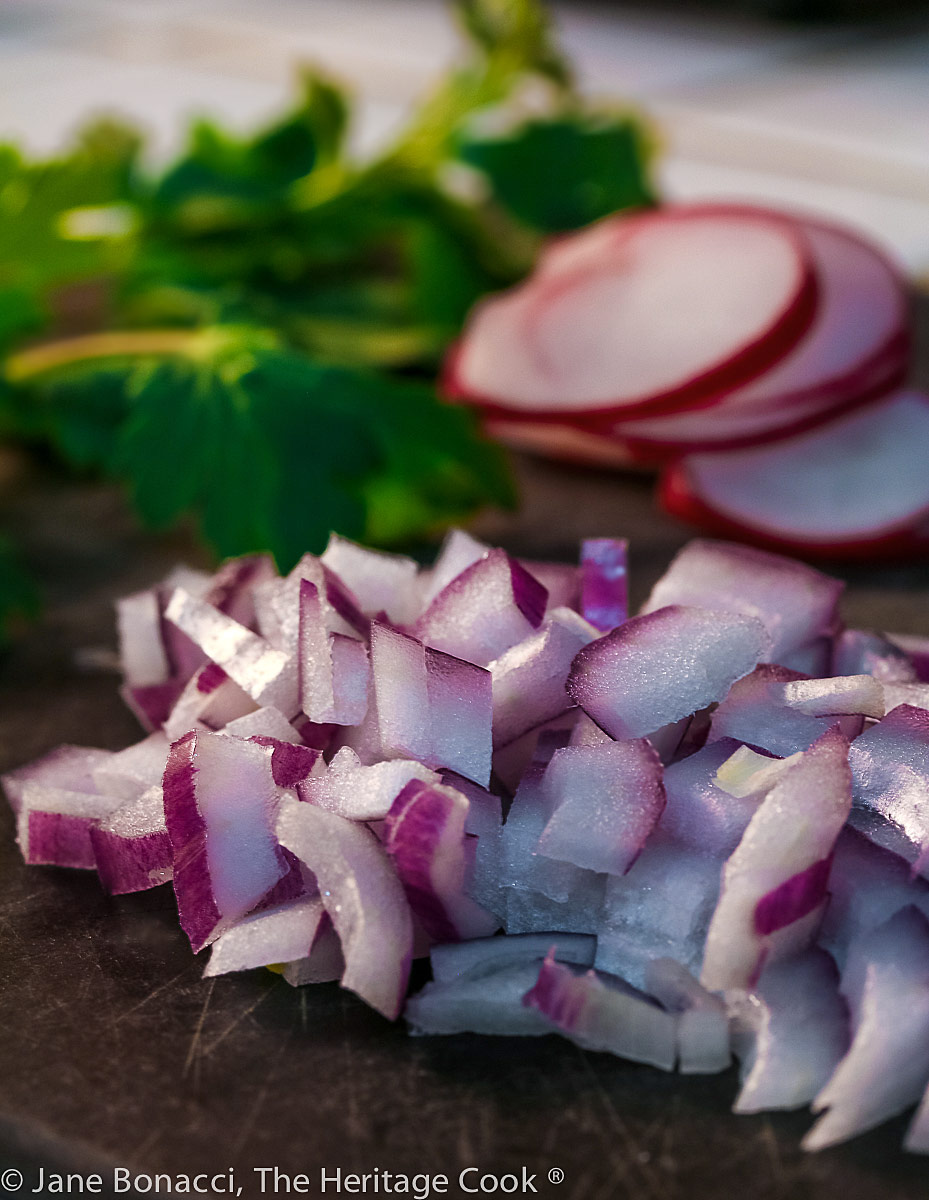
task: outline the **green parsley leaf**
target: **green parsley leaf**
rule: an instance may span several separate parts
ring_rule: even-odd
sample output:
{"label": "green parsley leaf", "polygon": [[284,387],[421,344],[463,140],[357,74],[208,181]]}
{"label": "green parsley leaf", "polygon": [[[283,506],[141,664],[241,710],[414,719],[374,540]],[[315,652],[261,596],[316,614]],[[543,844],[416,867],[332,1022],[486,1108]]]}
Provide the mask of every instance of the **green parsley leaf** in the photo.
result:
{"label": "green parsley leaf", "polygon": [[639,119],[628,116],[566,116],[526,122],[505,136],[493,138],[461,135],[457,151],[462,160],[487,175],[495,199],[523,223],[548,233],[576,229],[624,208],[652,205],[656,200],[646,172],[648,138]]}

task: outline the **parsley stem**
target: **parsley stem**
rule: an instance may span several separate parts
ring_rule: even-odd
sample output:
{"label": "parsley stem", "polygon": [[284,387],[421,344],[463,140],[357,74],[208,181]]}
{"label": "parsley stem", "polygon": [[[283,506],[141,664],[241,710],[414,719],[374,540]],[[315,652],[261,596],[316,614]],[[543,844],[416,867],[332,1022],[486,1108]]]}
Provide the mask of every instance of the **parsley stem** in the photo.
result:
{"label": "parsley stem", "polygon": [[23,382],[52,370],[86,360],[111,357],[131,357],[149,355],[184,355],[189,353],[201,331],[182,329],[156,329],[115,331],[84,335],[35,346],[12,355],[7,359],[5,371],[7,379],[12,383]]}

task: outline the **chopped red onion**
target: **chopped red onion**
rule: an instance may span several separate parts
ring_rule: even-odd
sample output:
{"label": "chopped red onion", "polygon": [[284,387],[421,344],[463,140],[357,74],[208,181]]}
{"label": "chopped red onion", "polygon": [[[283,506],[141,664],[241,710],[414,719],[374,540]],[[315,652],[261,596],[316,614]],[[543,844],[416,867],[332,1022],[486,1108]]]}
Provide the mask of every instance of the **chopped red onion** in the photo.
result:
{"label": "chopped red onion", "polygon": [[696,538],[681,550],[653,589],[642,611],[651,612],[669,605],[687,605],[740,614],[758,619],[764,624],[772,640],[771,661],[780,663],[783,657],[823,634],[833,634],[838,624],[837,608],[844,585],[813,568],[776,554],[745,546]]}
{"label": "chopped red onion", "polygon": [[648,1063],[666,1070],[673,1070],[676,1059],[676,1018],[635,993],[617,980],[611,985],[591,971],[579,976],[568,967],[558,964],[551,952],[543,963],[535,984],[525,996],[522,1003],[536,1011],[554,1027],[577,1044],[587,1049],[606,1051],[637,1062]]}
{"label": "chopped red onion", "polygon": [[839,987],[850,1008],[852,1036],[850,1048],[813,1102],[814,1111],[827,1110],[802,1141],[803,1149],[818,1150],[845,1140],[876,1125],[919,1100],[929,1081],[929,922],[918,909],[908,906],[852,944]]}
{"label": "chopped red onion", "polygon": [[329,634],[326,628],[323,607],[317,587],[307,580],[301,580],[299,594],[300,615],[298,637],[298,682],[300,705],[304,714],[314,723],[352,726],[361,723],[367,711],[370,682],[370,670],[367,649],[363,642],[339,633]]}
{"label": "chopped red onion", "polygon": [[730,1036],[726,1009],[721,999],[704,989],[684,966],[670,958],[658,958],[648,964],[645,976],[645,990],[660,1003],[666,1011],[677,1014],[677,1050],[678,1068],[682,1074],[711,1074],[726,1070],[731,1062]]}
{"label": "chopped red onion", "polygon": [[215,938],[230,924],[249,912],[289,869],[274,834],[274,820],[280,793],[271,776],[271,747],[211,732],[190,733],[172,745],[164,775],[164,811],[174,857],[174,885],[181,923],[196,953]]}
{"label": "chopped red onion", "polygon": [[900,855],[910,864],[913,873],[929,874],[929,816],[926,799],[929,789],[929,711],[901,704],[855,740],[848,755],[852,770],[854,806],[849,823],[876,843]]}
{"label": "chopped red onion", "polygon": [[353,753],[346,747],[339,751],[327,770],[298,784],[297,790],[301,799],[353,820],[366,821],[379,820],[386,817],[395,799],[412,780],[428,783],[439,783],[439,775],[415,761],[401,759],[364,766],[356,760],[353,764],[343,756]]}
{"label": "chopped red onion", "polygon": [[95,794],[98,790],[93,772],[113,759],[113,751],[69,745],[62,745],[30,763],[6,773],[0,779],[9,804],[14,813],[18,813],[22,805],[23,792],[26,784],[31,782],[76,792]]}
{"label": "chopped red onion", "polygon": [[833,648],[832,673],[836,675],[855,675],[865,673],[873,676],[883,683],[906,683],[917,682],[918,677],[916,668],[906,651],[887,638],[871,631],[849,629],[843,631],[836,637]]}
{"label": "chopped red onion", "polygon": [[851,807],[851,772],[848,766],[848,743],[836,728],[828,731],[782,776],[758,807],[738,846],[725,864],[720,898],[707,935],[701,982],[711,990],[751,986],[763,964],[803,949],[812,939],[826,894],[828,859]]}
{"label": "chopped red onion", "polygon": [[493,738],[495,747],[507,745],[530,730],[559,716],[571,704],[564,687],[577,652],[597,637],[597,631],[583,618],[565,607],[554,610],[538,631],[509,649],[500,657],[489,664],[493,690]]}
{"label": "chopped red onion", "polygon": [[386,817],[384,844],[394,863],[412,909],[427,934],[437,942],[454,941],[489,935],[499,927],[498,920],[477,905],[467,893],[470,863],[465,847],[465,821],[469,805],[467,798],[453,788],[412,780],[396,797]]}
{"label": "chopped red onion", "polygon": [[414,632],[426,645],[484,667],[537,629],[545,614],[548,596],[545,588],[514,559],[501,550],[492,550],[457,575],[433,600],[417,623]]}
{"label": "chopped red onion", "polygon": [[316,874],[321,897],[341,942],[345,968],[341,983],[387,1017],[393,1019],[401,1011],[407,987],[413,947],[413,926],[408,902],[391,862],[375,835],[364,825],[294,799],[285,799],[281,804],[276,829],[281,844],[291,851]]}
{"label": "chopped red onion", "polygon": [[632,866],[657,822],[666,803],[659,757],[646,738],[591,747],[568,747],[557,750],[547,768],[543,783],[552,812],[537,843],[536,853],[589,870],[612,875],[622,875]]}
{"label": "chopped red onion", "polygon": [[171,880],[173,873],[173,852],[165,821],[163,793],[161,786],[152,786],[138,797],[125,803],[90,828],[90,837],[95,866],[104,890],[113,896],[145,890]]}
{"label": "chopped red onion", "polygon": [[367,549],[333,533],[319,561],[337,576],[357,602],[364,615],[370,618],[386,617],[389,622],[405,625],[415,620],[418,614],[417,578],[419,565],[413,560],[404,556]]}
{"label": "chopped red onion", "polygon": [[733,1026],[733,1047],[740,1060],[742,1088],[732,1110],[738,1113],[753,1113],[773,1109],[793,1109],[810,1102],[830,1078],[849,1044],[848,1014],[838,989],[838,973],[833,960],[824,951],[814,948],[786,961],[769,964],[749,991],[728,990],[726,1000]]}
{"label": "chopped red onion", "polygon": [[450,983],[456,980],[484,976],[505,968],[532,963],[539,964],[552,949],[558,961],[589,967],[593,966],[597,939],[590,935],[553,932],[540,932],[498,937],[477,938],[466,941],[435,945],[429,951],[434,980],[439,983]]}
{"label": "chopped red onion", "polygon": [[245,917],[228,928],[213,944],[204,976],[212,976],[280,963],[289,963],[309,957],[322,923],[328,921],[326,910],[319,896],[292,901]]}
{"label": "chopped red onion", "polygon": [[113,753],[92,770],[93,782],[97,791],[128,801],[136,800],[154,786],[160,787],[170,744],[163,732],[158,731],[121,751]]}
{"label": "chopped red onion", "polygon": [[[757,807],[757,803],[764,789],[750,791],[746,797],[735,794],[720,781],[720,771],[739,752],[737,741],[723,737],[665,769],[663,779],[666,795],[666,805],[660,820],[660,831],[681,844],[722,859],[735,849]],[[769,764],[780,761],[768,759]]]}
{"label": "chopped red onion", "polygon": [[770,640],[762,624],[754,618],[697,608],[670,606],[631,619],[578,652],[567,685],[568,694],[599,725],[616,739],[643,737],[725,696],[731,684],[752,670],[770,651]]}
{"label": "chopped red onion", "polygon": [[599,631],[608,631],[623,623],[628,618],[628,593],[627,562],[628,542],[624,539],[600,538],[583,540],[581,552],[581,573],[582,577],[581,610],[584,617]]}
{"label": "chopped red onion", "polygon": [[27,780],[22,788],[17,819],[17,839],[24,861],[29,863],[88,869],[94,869],[96,864],[91,838],[91,828],[121,805],[121,798],[69,790],[34,780]]}
{"label": "chopped red onion", "polygon": [[543,1036],[552,1032],[551,1024],[532,1009],[524,1007],[522,1000],[537,980],[540,965],[537,961],[512,964],[495,971],[452,981],[430,983],[408,1000],[403,1014],[414,1035],[448,1035],[462,1033],[507,1036]]}

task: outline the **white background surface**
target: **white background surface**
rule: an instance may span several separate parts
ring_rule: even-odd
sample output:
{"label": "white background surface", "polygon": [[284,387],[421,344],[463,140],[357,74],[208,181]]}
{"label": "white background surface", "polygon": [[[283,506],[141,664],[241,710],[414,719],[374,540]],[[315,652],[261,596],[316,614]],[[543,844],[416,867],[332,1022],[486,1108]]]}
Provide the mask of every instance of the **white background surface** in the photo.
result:
{"label": "white background surface", "polygon": [[[562,7],[554,5],[564,41],[590,94],[636,102],[657,119],[665,144],[660,180],[666,196],[749,197],[825,211],[867,229],[917,274],[929,274],[929,28],[800,30],[768,23],[676,16],[645,9]],[[145,125],[160,156],[177,146],[187,115],[213,112],[242,127],[286,103],[295,64],[309,60],[323,65],[353,86],[360,104],[355,143],[362,154],[395,128],[414,99],[455,55],[458,34],[439,0],[0,0],[0,138],[14,138],[38,150],[51,151],[88,112],[117,111]]]}

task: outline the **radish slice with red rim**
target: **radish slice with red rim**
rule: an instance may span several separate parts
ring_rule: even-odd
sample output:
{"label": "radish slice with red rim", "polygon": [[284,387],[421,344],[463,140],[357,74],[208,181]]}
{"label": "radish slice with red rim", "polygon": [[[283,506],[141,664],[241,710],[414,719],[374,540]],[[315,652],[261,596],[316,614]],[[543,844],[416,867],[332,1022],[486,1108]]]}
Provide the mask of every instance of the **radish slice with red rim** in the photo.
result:
{"label": "radish slice with red rim", "polygon": [[[786,219],[736,207],[707,205],[672,207],[651,213],[614,218],[577,236],[570,256],[561,250],[518,289],[478,304],[447,363],[445,391],[502,415],[525,414],[535,419],[601,420],[631,413],[670,411],[691,406],[757,375],[791,349],[808,325],[815,309],[816,285],[811,253],[802,233]],[[596,244],[596,254],[582,262],[578,256],[585,238]]]}
{"label": "radish slice with red rim", "polygon": [[803,217],[797,221],[811,249],[820,286],[820,297],[813,323],[794,348],[759,377],[698,410],[657,419],[625,422],[612,427],[613,434],[631,442],[639,452],[657,448],[687,451],[732,448],[767,439],[770,434],[827,418],[842,408],[876,396],[902,383],[910,350],[908,300],[902,275],[883,253],[855,233]]}
{"label": "radish slice with red rim", "polygon": [[883,402],[800,438],[739,453],[695,455],[682,460],[664,473],[660,498],[671,514],[706,524],[717,531],[750,533],[768,543],[809,553],[869,553],[884,544],[890,550],[907,543],[906,537],[929,513],[929,476],[925,462],[925,448],[929,441],[929,397],[917,391],[902,391]]}

